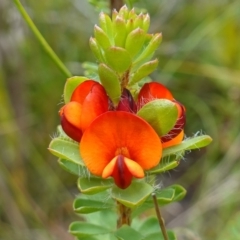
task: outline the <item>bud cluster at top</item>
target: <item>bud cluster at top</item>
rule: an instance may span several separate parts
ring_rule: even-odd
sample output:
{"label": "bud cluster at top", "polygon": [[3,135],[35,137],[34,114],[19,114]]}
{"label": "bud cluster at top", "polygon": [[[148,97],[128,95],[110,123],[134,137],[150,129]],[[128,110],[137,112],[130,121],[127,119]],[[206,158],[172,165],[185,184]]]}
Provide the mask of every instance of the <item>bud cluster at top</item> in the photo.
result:
{"label": "bud cluster at top", "polygon": [[119,81],[120,87],[113,95],[112,98],[116,98],[116,103],[119,96],[119,91],[121,92],[123,88],[134,85],[155,70],[158,64],[158,59],[151,60],[152,57],[155,51],[158,47],[161,41],[162,37],[161,33],[151,34],[147,34],[150,23],[150,18],[148,14],[141,13],[137,15],[134,9],[130,10],[124,5],[119,11],[113,10],[112,19],[107,15],[103,13],[100,13],[99,20],[99,26],[94,26],[94,37],[90,38],[90,47],[99,62],[99,76],[101,81],[104,86],[109,85],[109,81],[105,79],[110,77],[115,84]]}

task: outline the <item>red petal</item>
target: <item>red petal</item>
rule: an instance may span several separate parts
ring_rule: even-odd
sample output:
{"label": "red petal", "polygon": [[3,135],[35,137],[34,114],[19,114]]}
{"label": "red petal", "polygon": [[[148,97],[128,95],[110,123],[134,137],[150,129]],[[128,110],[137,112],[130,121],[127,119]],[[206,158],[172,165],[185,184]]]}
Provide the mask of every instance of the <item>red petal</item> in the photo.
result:
{"label": "red petal", "polygon": [[148,83],[144,84],[139,93],[138,98],[138,104],[137,104],[139,109],[144,105],[150,101],[154,100],[155,99],[163,99],[174,100],[174,99],[170,91],[163,85],[159,83],[155,82],[150,82],[152,83]]}
{"label": "red petal", "polygon": [[162,150],[161,142],[158,136],[151,126],[145,121],[139,117],[130,113],[121,111],[117,111],[113,112],[106,112],[93,121],[90,126],[86,130],[83,135],[80,146],[80,153],[89,171],[95,175],[102,176],[103,171],[112,159],[118,155],[122,155],[136,162],[145,170],[150,169],[158,164],[161,158]]}
{"label": "red petal", "polygon": [[124,88],[122,93],[121,98],[117,107],[116,110],[121,111],[125,111],[135,113],[137,111],[137,107],[135,102],[130,91],[128,89]]}
{"label": "red petal", "polygon": [[71,97],[71,100],[69,101],[75,101],[81,104],[82,104],[86,97],[89,93],[91,90],[93,86],[93,85],[97,84],[101,86],[99,83],[93,80],[87,80],[85,81],[79,85],[78,86],[74,91]]}
{"label": "red petal", "polygon": [[60,110],[61,120],[61,124],[64,131],[67,135],[76,141],[78,141],[79,142],[82,136],[81,125],[80,121],[81,111],[81,106],[79,103],[75,102],[71,102],[67,104]]}
{"label": "red petal", "polygon": [[131,183],[132,179],[133,176],[139,178],[143,178],[144,176],[144,172],[140,165],[134,161],[123,156],[123,155],[119,155],[114,158],[111,161],[104,169],[102,175],[103,178],[108,178],[106,177],[112,176],[114,179],[116,185],[120,188],[124,189],[128,187]]}
{"label": "red petal", "polygon": [[182,130],[179,134],[172,139],[168,141],[162,143],[163,148],[165,148],[173,146],[181,143],[183,139],[184,135],[184,131]]}
{"label": "red petal", "polygon": [[94,84],[89,92],[86,96],[82,104],[81,124],[81,128],[83,132],[91,123],[96,118],[103,113],[107,111],[108,111],[108,106],[109,100],[104,88],[99,84]]}

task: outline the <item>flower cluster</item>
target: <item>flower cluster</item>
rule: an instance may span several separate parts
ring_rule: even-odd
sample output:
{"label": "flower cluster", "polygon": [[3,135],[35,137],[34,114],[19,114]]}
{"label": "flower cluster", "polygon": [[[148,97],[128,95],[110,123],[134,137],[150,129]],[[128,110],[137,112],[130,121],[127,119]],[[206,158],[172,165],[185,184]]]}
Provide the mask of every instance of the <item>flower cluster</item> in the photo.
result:
{"label": "flower cluster", "polygon": [[[163,148],[169,147],[180,143],[184,137],[183,129],[185,122],[185,110],[183,106],[174,99],[170,91],[160,83],[154,82],[144,84],[135,100],[130,91],[126,88],[123,89],[121,97],[116,107],[107,94],[103,86],[99,83],[93,80],[86,80],[75,88],[68,103],[61,108],[60,112],[62,128],[67,135],[74,140],[80,143],[80,154],[86,166],[92,174],[104,178],[113,177],[116,185],[120,188],[125,189],[131,184],[132,178],[144,178],[144,171],[153,168],[160,162]],[[167,104],[167,111],[173,111],[175,114],[173,118],[169,119],[164,107]],[[163,110],[158,112],[158,105]],[[163,126],[166,121],[168,122],[167,127]]]}

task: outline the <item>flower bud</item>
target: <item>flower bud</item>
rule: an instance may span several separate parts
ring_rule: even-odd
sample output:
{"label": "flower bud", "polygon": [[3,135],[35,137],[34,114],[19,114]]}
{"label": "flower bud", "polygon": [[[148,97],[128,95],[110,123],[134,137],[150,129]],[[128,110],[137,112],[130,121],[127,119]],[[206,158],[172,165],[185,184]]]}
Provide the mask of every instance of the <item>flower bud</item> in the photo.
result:
{"label": "flower bud", "polygon": [[135,102],[130,91],[128,89],[124,88],[119,102],[117,107],[116,110],[121,111],[125,111],[133,113],[135,113],[137,109],[136,103]]}

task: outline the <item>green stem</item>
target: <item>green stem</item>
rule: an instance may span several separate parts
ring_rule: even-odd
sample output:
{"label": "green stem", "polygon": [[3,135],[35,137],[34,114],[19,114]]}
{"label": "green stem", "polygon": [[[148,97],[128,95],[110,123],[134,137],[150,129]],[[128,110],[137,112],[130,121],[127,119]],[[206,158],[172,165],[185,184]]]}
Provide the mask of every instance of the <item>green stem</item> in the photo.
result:
{"label": "green stem", "polygon": [[125,206],[119,202],[117,202],[118,210],[118,214],[119,218],[118,216],[117,227],[118,229],[123,225],[125,224],[130,226],[131,224],[131,209]]}
{"label": "green stem", "polygon": [[168,240],[168,237],[165,225],[162,217],[161,214],[160,210],[158,206],[156,195],[155,193],[152,193],[152,195],[154,203],[155,209],[159,223],[160,229],[161,227],[162,234],[164,238],[164,240]]}
{"label": "green stem", "polygon": [[38,40],[45,50],[46,52],[59,68],[66,76],[67,77],[71,77],[72,75],[70,72],[63,63],[58,57],[41,34],[35,25],[19,0],[13,0],[17,8],[28,25]]}

